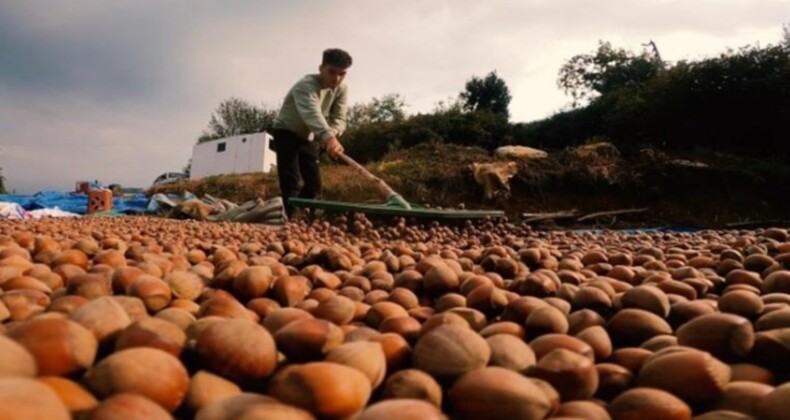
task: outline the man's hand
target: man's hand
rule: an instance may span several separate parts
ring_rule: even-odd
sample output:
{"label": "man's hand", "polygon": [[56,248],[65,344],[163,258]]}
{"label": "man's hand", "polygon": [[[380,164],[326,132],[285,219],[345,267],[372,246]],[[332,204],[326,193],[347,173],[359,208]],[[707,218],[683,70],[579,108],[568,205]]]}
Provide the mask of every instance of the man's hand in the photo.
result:
{"label": "man's hand", "polygon": [[331,158],[336,158],[344,152],[344,148],[337,138],[333,136],[326,141],[326,148],[328,153]]}

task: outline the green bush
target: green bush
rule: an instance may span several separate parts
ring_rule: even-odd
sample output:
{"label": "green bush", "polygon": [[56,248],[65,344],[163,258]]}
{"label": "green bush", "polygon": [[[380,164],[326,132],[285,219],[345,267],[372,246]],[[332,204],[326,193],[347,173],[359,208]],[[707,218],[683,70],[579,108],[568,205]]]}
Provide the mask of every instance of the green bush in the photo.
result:
{"label": "green bush", "polygon": [[0,194],[6,194],[8,193],[5,186],[5,179],[3,175],[2,174],[2,168],[0,168]]}
{"label": "green bush", "polygon": [[600,103],[595,102],[589,106],[555,114],[549,118],[531,123],[521,123],[515,124],[512,131],[515,144],[546,149],[560,149],[581,144],[600,133],[603,108]]}
{"label": "green bush", "polygon": [[388,152],[431,142],[440,142],[465,146],[475,146],[490,150],[500,146],[512,143],[512,128],[505,118],[490,111],[463,112],[456,110],[427,114],[419,114],[398,122],[389,122],[363,125],[347,133],[343,141],[349,155],[363,162],[379,160]]}
{"label": "green bush", "polygon": [[621,91],[614,94],[612,107],[604,120],[603,126],[609,136],[619,143],[626,143],[635,138],[641,142],[678,149],[700,146],[759,156],[790,157],[784,145],[790,125],[790,53],[783,47],[747,48],[715,58],[691,63],[680,63],[665,74],[651,80],[642,89]]}
{"label": "green bush", "polygon": [[702,147],[756,156],[777,158],[787,161],[790,157],[790,153],[785,145],[790,126],[790,51],[787,46],[769,46],[764,48],[748,47],[713,58],[694,62],[681,62],[638,85],[628,86],[607,93],[595,99],[586,107],[558,114],[544,120],[515,126],[515,136],[520,144],[557,148],[571,146],[597,136],[610,138],[622,149],[656,146],[674,150]]}

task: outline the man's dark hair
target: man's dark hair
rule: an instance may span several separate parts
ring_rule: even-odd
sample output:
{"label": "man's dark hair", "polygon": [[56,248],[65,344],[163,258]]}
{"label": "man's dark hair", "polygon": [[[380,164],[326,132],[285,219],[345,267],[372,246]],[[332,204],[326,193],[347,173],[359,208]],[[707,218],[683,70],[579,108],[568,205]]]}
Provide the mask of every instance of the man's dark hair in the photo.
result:
{"label": "man's dark hair", "polygon": [[332,48],[324,50],[323,54],[322,65],[329,65],[337,67],[342,69],[346,69],[352,65],[352,57],[345,51],[340,49]]}

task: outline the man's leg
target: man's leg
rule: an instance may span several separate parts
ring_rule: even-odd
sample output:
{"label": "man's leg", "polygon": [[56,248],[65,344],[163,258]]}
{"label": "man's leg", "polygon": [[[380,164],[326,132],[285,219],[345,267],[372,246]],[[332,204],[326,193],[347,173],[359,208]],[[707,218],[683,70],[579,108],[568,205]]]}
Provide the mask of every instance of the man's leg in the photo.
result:
{"label": "man's leg", "polygon": [[298,157],[298,161],[304,185],[299,195],[300,198],[307,198],[309,199],[320,198],[322,189],[319,165],[319,160],[320,146],[316,140],[300,147]]}
{"label": "man's leg", "polygon": [[281,192],[281,196],[288,216],[290,217],[292,213],[292,209],[288,202],[289,198],[299,193],[300,174],[299,153],[300,146],[297,142],[299,139],[292,135],[287,131],[277,130],[274,134],[275,141],[278,179]]}

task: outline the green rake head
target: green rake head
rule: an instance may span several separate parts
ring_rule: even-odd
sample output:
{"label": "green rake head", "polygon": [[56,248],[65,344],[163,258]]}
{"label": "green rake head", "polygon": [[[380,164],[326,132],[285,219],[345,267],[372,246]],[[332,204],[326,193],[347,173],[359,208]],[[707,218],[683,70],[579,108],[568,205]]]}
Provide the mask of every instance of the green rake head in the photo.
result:
{"label": "green rake head", "polygon": [[405,201],[401,196],[391,196],[387,202],[381,205],[352,203],[333,201],[298,198],[289,198],[289,205],[301,208],[320,209],[332,212],[357,212],[371,215],[396,216],[435,219],[460,220],[469,219],[500,218],[505,216],[504,211],[494,210],[462,210],[440,209],[429,209]]}

